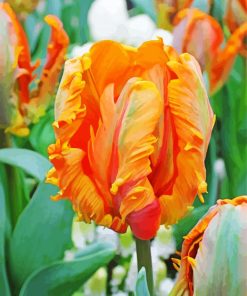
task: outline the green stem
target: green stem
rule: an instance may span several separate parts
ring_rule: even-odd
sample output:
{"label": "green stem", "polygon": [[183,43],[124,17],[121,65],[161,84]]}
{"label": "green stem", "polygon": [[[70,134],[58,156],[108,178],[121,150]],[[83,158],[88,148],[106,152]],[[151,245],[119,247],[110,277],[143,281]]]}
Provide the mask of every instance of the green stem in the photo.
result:
{"label": "green stem", "polygon": [[149,288],[150,296],[153,296],[154,294],[153,276],[152,261],[150,245],[150,241],[148,240],[143,240],[136,238],[135,237],[136,243],[137,261],[138,267],[138,271],[143,267],[145,268],[146,272],[148,288]]}

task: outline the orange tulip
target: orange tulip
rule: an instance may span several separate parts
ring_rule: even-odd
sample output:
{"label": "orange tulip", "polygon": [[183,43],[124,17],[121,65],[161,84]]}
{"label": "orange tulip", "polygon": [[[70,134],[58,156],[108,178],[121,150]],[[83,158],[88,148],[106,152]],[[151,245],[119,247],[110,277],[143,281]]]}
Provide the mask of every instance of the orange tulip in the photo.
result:
{"label": "orange tulip", "polygon": [[173,259],[175,268],[179,270],[178,279],[170,296],[185,295],[189,296],[198,295],[204,296],[209,295],[234,295],[245,296],[247,287],[246,269],[247,227],[247,196],[241,196],[230,200],[218,200],[217,205],[212,207],[208,212],[186,236],[182,245],[181,260],[177,259]]}
{"label": "orange tulip", "polygon": [[[33,73],[39,63],[32,67],[31,60],[31,56],[26,35],[11,7],[6,3],[0,4],[0,12],[2,16],[1,25],[4,31],[4,34],[8,34],[10,40],[9,44],[1,44],[2,47],[6,49],[3,59],[7,61],[8,56],[13,57],[8,60],[15,72],[8,78],[5,74],[6,81],[3,83],[11,84],[11,98],[7,97],[1,99],[7,101],[12,111],[10,125],[5,131],[21,136],[25,136],[29,133],[28,126],[29,122],[35,122],[43,115],[55,88],[64,60],[66,50],[69,42],[67,34],[63,29],[62,24],[56,16],[49,15],[45,17],[45,21],[51,26],[51,36],[47,50],[47,59],[42,71],[40,81],[36,89],[30,91],[30,85],[33,81],[35,77]],[[6,68],[0,64],[0,75],[6,71]],[[7,40],[2,42],[8,42]]]}
{"label": "orange tulip", "polygon": [[233,32],[242,24],[247,21],[247,2],[244,0],[227,0],[225,6],[226,6],[224,18],[231,32]]}
{"label": "orange tulip", "polygon": [[247,34],[247,22],[243,24],[231,35],[223,49],[221,47],[224,40],[224,35],[219,23],[212,17],[197,9],[184,9],[177,14],[174,22],[175,26],[173,33],[174,37],[174,46],[178,52],[189,52],[198,60],[203,70],[207,71],[210,85],[210,93],[216,92],[224,83],[227,79],[233,65],[236,56],[244,47],[244,39]]}
{"label": "orange tulip", "polygon": [[169,224],[174,223],[185,214],[198,193],[201,198],[206,189],[204,161],[212,129],[214,118],[204,86],[199,65],[191,55],[187,54],[178,55],[171,47],[165,46],[161,40],[146,42],[137,49],[125,46],[112,41],[104,41],[96,43],[88,54],[67,61],[55,102],[55,118],[54,127],[57,141],[48,148],[50,160],[54,166],[48,174],[47,181],[59,186],[61,190],[55,199],[69,198],[80,219],[89,222],[93,220],[98,224],[109,227],[118,232],[125,232],[128,224],[138,238],[149,239],[154,236],[160,224]]}

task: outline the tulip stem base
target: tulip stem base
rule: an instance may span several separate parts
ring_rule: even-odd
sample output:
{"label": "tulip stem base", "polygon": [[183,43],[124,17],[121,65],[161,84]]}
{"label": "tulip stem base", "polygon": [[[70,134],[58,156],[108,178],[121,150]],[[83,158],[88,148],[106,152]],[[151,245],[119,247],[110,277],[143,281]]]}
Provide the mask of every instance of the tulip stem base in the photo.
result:
{"label": "tulip stem base", "polygon": [[135,237],[136,244],[137,260],[138,267],[138,271],[143,267],[145,268],[146,272],[147,282],[149,290],[150,296],[153,296],[154,294],[153,276],[152,261],[150,245],[150,241],[148,240],[142,240]]}

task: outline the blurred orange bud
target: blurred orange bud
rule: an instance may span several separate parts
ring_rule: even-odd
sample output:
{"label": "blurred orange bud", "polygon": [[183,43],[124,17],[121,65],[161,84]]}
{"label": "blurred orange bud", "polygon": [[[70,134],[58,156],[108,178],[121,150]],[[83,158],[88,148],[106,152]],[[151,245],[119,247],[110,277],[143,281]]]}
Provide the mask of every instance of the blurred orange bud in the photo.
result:
{"label": "blurred orange bud", "polygon": [[3,79],[0,87],[1,97],[1,105],[4,106],[1,110],[1,118],[8,116],[8,125],[5,131],[21,136],[25,136],[29,133],[28,126],[29,122],[36,122],[44,113],[52,94],[56,87],[57,80],[63,64],[66,50],[69,42],[67,35],[63,29],[62,25],[58,18],[54,16],[47,16],[46,20],[52,28],[51,37],[47,51],[47,61],[43,69],[40,82],[36,90],[30,91],[30,83],[35,79],[34,70],[39,66],[38,61],[34,67],[31,63],[31,56],[26,35],[15,14],[8,3],[0,3],[1,25],[1,50],[0,75]]}
{"label": "blurred orange bud", "polygon": [[190,52],[199,62],[202,69],[206,71],[209,77],[210,87],[210,93],[216,92],[224,83],[227,79],[234,62],[236,56],[244,47],[244,39],[247,34],[247,22],[241,25],[228,39],[224,48],[221,47],[224,40],[224,35],[220,25],[213,17],[197,9],[184,9],[177,14],[174,21],[175,26],[173,33],[173,44],[178,52]]}
{"label": "blurred orange bud", "polygon": [[247,21],[247,1],[245,0],[226,0],[225,7],[225,13],[224,18],[231,32],[233,32],[241,25],[245,22]]}

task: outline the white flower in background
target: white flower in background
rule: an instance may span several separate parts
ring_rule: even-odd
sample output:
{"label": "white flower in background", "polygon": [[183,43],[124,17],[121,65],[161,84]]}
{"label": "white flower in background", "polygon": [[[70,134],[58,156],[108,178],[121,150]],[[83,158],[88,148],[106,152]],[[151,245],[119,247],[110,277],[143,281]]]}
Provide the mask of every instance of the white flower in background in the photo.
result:
{"label": "white flower in background", "polygon": [[89,10],[88,17],[88,23],[91,36],[94,41],[105,39],[110,39],[118,41],[127,44],[127,45],[138,46],[145,41],[159,37],[163,38],[165,44],[170,45],[172,41],[172,34],[169,32],[161,29],[157,29],[156,25],[150,17],[144,14],[138,15],[133,17],[129,17],[126,2],[125,0],[95,0],[92,4]]}
{"label": "white flower in background", "polygon": [[128,14],[126,2],[125,0],[95,0],[92,4],[89,10],[88,15],[88,23],[91,35],[94,41],[98,41],[104,39],[118,40],[120,34],[121,36],[121,31],[128,19]]}
{"label": "white flower in background", "polygon": [[164,296],[168,296],[172,289],[175,283],[175,280],[172,280],[171,278],[167,278],[163,280],[160,284],[159,290],[159,294],[157,295]]}
{"label": "white flower in background", "polygon": [[132,255],[135,250],[135,241],[134,241],[132,233],[130,228],[128,228],[126,232],[127,233],[121,234],[119,236],[119,251],[122,257],[126,258],[127,257],[130,255]]}
{"label": "white flower in background", "polygon": [[[159,291],[160,290],[160,286],[166,278],[167,270],[166,264],[160,259],[157,251],[152,245],[151,247],[152,260],[153,270],[153,274],[155,291]],[[136,251],[132,256],[128,273],[125,283],[125,290],[130,292],[134,292],[135,291],[135,287],[138,274],[137,271],[137,258]],[[159,294],[161,295],[163,296],[163,294]]]}
{"label": "white flower in background", "polygon": [[74,46],[69,54],[69,58],[78,57],[82,56],[83,55],[88,52],[89,52],[90,49],[93,44],[92,42],[88,42],[81,46],[78,45]]}
{"label": "white flower in background", "polygon": [[88,244],[94,241],[95,237],[95,226],[93,223],[89,224],[83,223],[85,222],[80,222],[76,221],[76,217],[73,221],[72,228],[72,241],[75,247],[79,249],[81,249],[85,247]]}
{"label": "white flower in background", "polygon": [[226,175],[226,173],[225,164],[223,159],[220,158],[216,160],[214,164],[214,170],[221,181],[222,180],[223,180]]}
{"label": "white flower in background", "polygon": [[105,296],[106,287],[107,273],[106,269],[102,267],[103,268],[98,269],[98,270],[86,283],[84,287],[84,295],[87,296]]}
{"label": "white flower in background", "polygon": [[106,228],[102,226],[97,226],[96,229],[96,241],[101,242],[108,242],[112,244],[114,248],[116,248],[117,249],[119,245],[119,239],[118,234],[114,231],[108,228]]}
{"label": "white flower in background", "polygon": [[[114,40],[129,45],[137,47],[147,40],[154,40],[161,37],[166,45],[171,45],[173,40],[173,35],[168,31],[157,28],[155,23],[148,15],[142,14],[133,17],[129,17],[126,2],[126,0],[95,0],[90,7],[88,14],[88,22],[89,30],[91,35],[92,41],[97,41],[107,39]],[[74,47],[69,55],[70,58],[80,56],[89,51],[94,42],[89,42],[81,46],[77,45]]]}
{"label": "white flower in background", "polygon": [[115,267],[114,267],[112,272],[112,276],[111,283],[112,288],[111,290],[113,294],[118,292],[118,287],[122,282],[126,274],[126,270],[123,266],[119,265]]}
{"label": "white flower in background", "polygon": [[176,249],[176,245],[175,240],[173,236],[172,229],[171,227],[167,228],[163,226],[161,226],[155,238],[152,243],[152,246],[155,251],[156,251],[158,256],[162,258],[167,259],[171,256],[170,255],[175,253]]}

